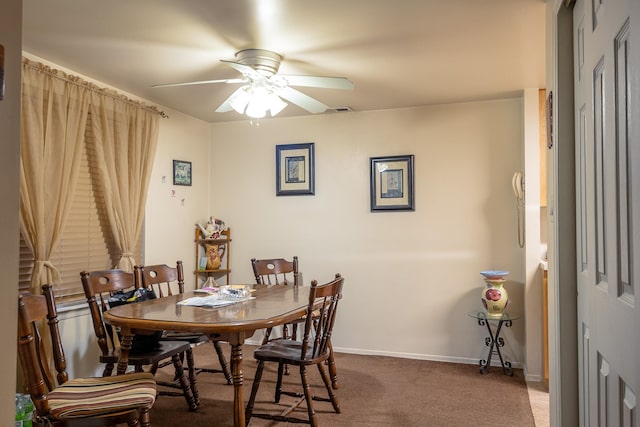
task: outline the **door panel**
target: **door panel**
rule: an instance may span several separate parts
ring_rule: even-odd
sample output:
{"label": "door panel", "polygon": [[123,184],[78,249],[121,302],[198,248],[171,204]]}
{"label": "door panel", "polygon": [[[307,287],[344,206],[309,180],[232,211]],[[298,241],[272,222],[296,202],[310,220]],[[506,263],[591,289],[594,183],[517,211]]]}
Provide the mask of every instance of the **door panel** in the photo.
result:
{"label": "door panel", "polygon": [[573,12],[574,32],[575,132],[576,138],[577,248],[578,304],[580,400],[580,425],[599,426],[640,426],[636,401],[640,386],[640,309],[636,299],[640,268],[639,250],[640,208],[640,143],[639,139],[640,95],[638,89],[640,52],[638,40],[639,0],[577,0]]}

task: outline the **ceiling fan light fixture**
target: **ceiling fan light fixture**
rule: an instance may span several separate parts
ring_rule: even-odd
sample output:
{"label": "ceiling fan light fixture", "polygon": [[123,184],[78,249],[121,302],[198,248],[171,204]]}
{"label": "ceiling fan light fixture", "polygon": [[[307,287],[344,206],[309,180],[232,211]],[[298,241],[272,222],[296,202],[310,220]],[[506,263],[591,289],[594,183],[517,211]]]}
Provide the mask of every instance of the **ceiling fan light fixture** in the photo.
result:
{"label": "ceiling fan light fixture", "polygon": [[270,104],[269,105],[270,100],[269,95],[267,89],[261,86],[257,86],[252,88],[250,92],[250,100],[247,106],[246,113],[249,116],[253,118],[261,118],[266,116],[266,113],[269,108]]}
{"label": "ceiling fan light fixture", "polygon": [[234,92],[228,100],[230,106],[240,114],[244,114],[248,104],[251,100],[251,96],[248,92],[251,86],[247,85]]}
{"label": "ceiling fan light fixture", "polygon": [[247,104],[245,114],[250,117],[255,118],[261,118],[266,116],[268,111],[272,117],[276,115],[285,108],[288,104],[272,91],[264,86],[258,85],[247,90],[250,99]]}
{"label": "ceiling fan light fixture", "polygon": [[281,99],[280,97],[273,93],[270,96],[270,107],[269,107],[271,114],[272,117],[276,115],[284,109],[288,104]]}
{"label": "ceiling fan light fixture", "polygon": [[255,103],[249,103],[246,110],[246,115],[252,118],[262,118],[266,116],[266,110],[261,108],[260,107],[260,106]]}

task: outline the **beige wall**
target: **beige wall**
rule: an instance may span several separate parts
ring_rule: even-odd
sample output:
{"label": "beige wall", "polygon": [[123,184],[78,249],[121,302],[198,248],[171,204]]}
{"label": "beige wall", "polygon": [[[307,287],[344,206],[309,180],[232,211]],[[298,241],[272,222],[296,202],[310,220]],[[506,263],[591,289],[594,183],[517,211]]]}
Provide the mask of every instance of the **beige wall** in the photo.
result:
{"label": "beige wall", "polygon": [[0,101],[0,169],[2,173],[0,184],[0,195],[2,202],[0,206],[0,233],[3,237],[0,247],[0,269],[2,273],[0,307],[0,342],[7,344],[2,354],[2,363],[0,363],[0,377],[3,385],[0,389],[0,425],[5,426],[13,425],[15,412],[16,347],[17,317],[17,298],[19,235],[18,215],[19,203],[19,153],[20,141],[21,31],[22,2],[18,0],[3,1],[0,11],[0,44],[4,46],[4,74],[6,90],[4,100]]}
{"label": "beige wall", "polygon": [[[145,260],[146,264],[173,263],[179,259],[183,261],[188,287],[192,286],[195,261],[194,235],[196,222],[205,223],[209,210],[210,176],[209,156],[211,149],[211,130],[209,124],[174,111],[166,110],[170,118],[160,120],[159,142],[150,182],[145,221]],[[192,186],[174,186],[172,173],[173,159],[192,162]]]}
{"label": "beige wall", "polygon": [[[352,113],[263,120],[258,126],[237,122],[212,125],[211,214],[225,220],[233,229],[231,258],[233,282],[251,282],[250,257],[288,257],[299,255],[304,280],[328,281],[336,271],[345,275],[345,290],[333,344],[341,351],[385,354],[474,363],[487,352],[483,342],[486,333],[466,313],[480,307],[481,269],[505,269],[509,271],[510,310],[522,313],[524,292],[523,251],[518,247],[511,179],[514,170],[522,170],[523,144],[523,99],[505,100],[385,111]],[[415,154],[416,212],[376,213],[369,212],[369,157]],[[316,196],[275,197],[275,144],[314,142],[316,146]],[[506,351],[516,363],[524,360],[524,322],[518,320],[507,333]]]}

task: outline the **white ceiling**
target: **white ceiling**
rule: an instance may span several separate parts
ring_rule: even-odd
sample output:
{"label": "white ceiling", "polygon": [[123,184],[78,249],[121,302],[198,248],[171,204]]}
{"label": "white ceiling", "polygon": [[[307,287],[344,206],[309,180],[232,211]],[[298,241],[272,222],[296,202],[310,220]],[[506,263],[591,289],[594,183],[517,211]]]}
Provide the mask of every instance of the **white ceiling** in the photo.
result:
{"label": "white ceiling", "polygon": [[[239,73],[219,60],[234,60],[235,51],[248,48],[269,49],[284,55],[279,73],[347,77],[355,83],[354,91],[310,88],[297,88],[331,107],[349,106],[355,111],[375,110],[519,96],[523,88],[545,87],[545,0],[153,0],[23,0],[23,50],[27,52],[160,105],[174,109],[209,122],[241,120],[246,118],[234,112],[218,113],[213,112],[238,86],[225,83],[165,88],[151,88],[156,84],[240,77]],[[279,116],[311,114],[291,103]]]}

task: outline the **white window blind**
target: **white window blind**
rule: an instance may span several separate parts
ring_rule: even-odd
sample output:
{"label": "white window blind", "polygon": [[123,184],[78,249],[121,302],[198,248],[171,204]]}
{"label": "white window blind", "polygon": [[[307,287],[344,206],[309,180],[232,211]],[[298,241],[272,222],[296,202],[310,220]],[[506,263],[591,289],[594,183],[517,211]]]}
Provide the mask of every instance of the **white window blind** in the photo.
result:
{"label": "white window blind", "polygon": [[[60,272],[61,284],[53,287],[57,300],[68,301],[85,298],[80,279],[80,272],[84,270],[89,271],[111,269],[118,262],[120,253],[113,240],[105,208],[103,193],[97,175],[96,159],[89,115],[82,152],[81,166],[75,195],[72,202],[72,206],[59,243],[50,259]],[[34,258],[21,235],[20,256],[20,290],[29,290]],[[142,263],[142,239],[139,239],[134,252],[134,257],[137,263]]]}

